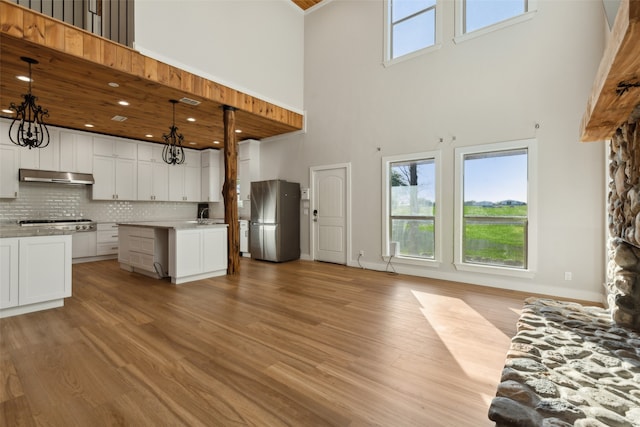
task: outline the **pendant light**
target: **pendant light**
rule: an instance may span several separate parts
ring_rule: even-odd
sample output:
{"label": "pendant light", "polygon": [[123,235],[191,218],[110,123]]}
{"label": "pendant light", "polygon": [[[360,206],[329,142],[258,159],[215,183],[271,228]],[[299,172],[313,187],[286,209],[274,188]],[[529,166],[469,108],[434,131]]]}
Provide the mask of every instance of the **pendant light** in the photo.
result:
{"label": "pendant light", "polygon": [[163,150],[163,159],[165,163],[173,165],[178,165],[183,163],[185,159],[185,154],[182,145],[183,139],[183,135],[178,133],[178,129],[175,125],[175,104],[179,101],[175,100],[169,100],[173,105],[173,122],[169,134],[163,134],[163,139],[166,145]]}
{"label": "pendant light", "polygon": [[44,118],[49,116],[48,112],[49,111],[36,104],[37,97],[33,95],[31,89],[32,77],[32,64],[38,64],[37,60],[27,57],[21,57],[21,60],[29,64],[29,74],[28,78],[29,86],[28,93],[23,95],[24,100],[19,106],[12,102],[9,108],[15,111],[16,116],[10,126],[9,131],[9,137],[12,143],[23,147],[34,148],[45,148],[49,143],[50,137],[49,132],[44,122]]}

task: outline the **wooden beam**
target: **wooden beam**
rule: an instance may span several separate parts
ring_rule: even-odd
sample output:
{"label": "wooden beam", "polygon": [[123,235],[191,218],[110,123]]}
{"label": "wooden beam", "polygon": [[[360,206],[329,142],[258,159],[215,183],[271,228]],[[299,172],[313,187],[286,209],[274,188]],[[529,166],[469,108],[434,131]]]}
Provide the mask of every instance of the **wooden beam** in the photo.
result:
{"label": "wooden beam", "polygon": [[620,94],[621,84],[632,84],[640,82],[640,54],[638,48],[640,44],[640,0],[622,0],[611,33],[610,38],[601,61],[587,106],[581,122],[580,138],[582,142],[599,141],[611,138],[617,128],[628,119],[634,108],[640,104],[640,87],[632,87]]}
{"label": "wooden beam", "polygon": [[224,133],[225,137],[224,144],[225,181],[223,187],[223,195],[225,211],[225,221],[228,225],[228,265],[227,274],[233,275],[238,273],[240,268],[239,259],[239,252],[240,248],[239,237],[238,207],[237,196],[237,174],[238,170],[237,166],[238,148],[235,135],[235,108],[230,106],[223,106],[224,116]]}

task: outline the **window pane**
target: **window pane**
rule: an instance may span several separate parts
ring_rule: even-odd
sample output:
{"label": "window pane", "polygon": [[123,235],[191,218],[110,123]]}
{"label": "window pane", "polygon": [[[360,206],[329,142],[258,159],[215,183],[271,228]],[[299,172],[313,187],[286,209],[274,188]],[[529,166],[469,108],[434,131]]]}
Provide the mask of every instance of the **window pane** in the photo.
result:
{"label": "window pane", "polygon": [[411,15],[423,10],[430,8],[436,4],[436,0],[391,0],[391,22],[394,23]]}
{"label": "window pane", "polygon": [[527,149],[519,149],[466,155],[464,159],[463,182],[464,217],[463,238],[463,262],[526,268],[527,230],[527,218],[528,214],[527,197],[528,186],[527,175]]}
{"label": "window pane", "polygon": [[392,53],[391,58],[396,58],[435,44],[435,9],[431,9],[423,13],[400,23],[392,25]]}
{"label": "window pane", "polygon": [[435,196],[435,164],[433,159],[422,159],[413,161],[392,163],[390,173],[390,183],[391,193],[390,198],[391,204],[390,208],[391,216],[434,216]]}
{"label": "window pane", "polygon": [[465,33],[473,31],[513,17],[522,14],[526,11],[526,0],[465,0]]}
{"label": "window pane", "polygon": [[390,241],[398,243],[398,254],[402,256],[435,259],[435,221],[432,219],[392,219],[391,233],[391,237]]}
{"label": "window pane", "polygon": [[398,255],[402,256],[434,259],[435,255],[435,183],[436,175],[434,159],[418,159],[414,160],[390,163],[390,180],[389,184],[390,194],[389,200],[390,222],[390,232],[389,241],[398,243]]}

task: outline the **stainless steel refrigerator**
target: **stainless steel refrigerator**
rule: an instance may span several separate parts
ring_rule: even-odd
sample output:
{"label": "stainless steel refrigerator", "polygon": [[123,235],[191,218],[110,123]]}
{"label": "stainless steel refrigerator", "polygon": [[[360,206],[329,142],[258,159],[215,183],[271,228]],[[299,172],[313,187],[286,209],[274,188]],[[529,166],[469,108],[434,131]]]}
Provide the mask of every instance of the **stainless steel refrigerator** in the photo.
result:
{"label": "stainless steel refrigerator", "polygon": [[300,255],[300,220],[299,216],[300,204],[300,184],[281,180],[271,180],[267,181],[251,182],[251,215],[249,239],[251,257],[254,259],[280,262],[298,259]]}

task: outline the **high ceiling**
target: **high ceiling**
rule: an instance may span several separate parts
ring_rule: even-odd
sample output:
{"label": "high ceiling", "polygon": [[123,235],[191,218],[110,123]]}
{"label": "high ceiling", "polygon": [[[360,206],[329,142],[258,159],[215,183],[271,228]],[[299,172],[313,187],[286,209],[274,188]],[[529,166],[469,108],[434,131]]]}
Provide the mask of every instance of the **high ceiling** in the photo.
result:
{"label": "high ceiling", "polygon": [[[162,133],[168,133],[172,121],[172,107],[169,100],[186,98],[201,102],[196,106],[181,102],[175,105],[176,126],[184,136],[186,148],[222,148],[224,142],[223,105],[236,107],[237,140],[261,139],[302,129],[302,116],[296,113],[144,56],[135,51],[8,2],[0,1],[0,10],[3,21],[0,27],[0,108],[7,109],[12,102],[19,104],[29,85],[15,77],[28,74],[28,64],[19,59],[25,55],[40,62],[32,67],[32,94],[38,97],[38,104],[49,110],[48,123],[56,126],[155,142],[162,142]],[[125,121],[113,121],[114,116],[126,117]],[[1,116],[12,118],[12,113],[0,112]],[[119,105],[120,100],[128,102],[128,106]]]}

